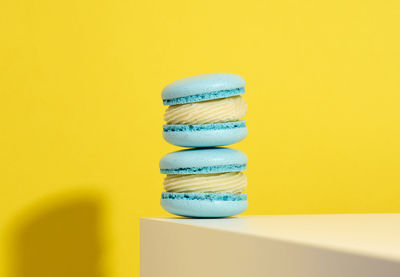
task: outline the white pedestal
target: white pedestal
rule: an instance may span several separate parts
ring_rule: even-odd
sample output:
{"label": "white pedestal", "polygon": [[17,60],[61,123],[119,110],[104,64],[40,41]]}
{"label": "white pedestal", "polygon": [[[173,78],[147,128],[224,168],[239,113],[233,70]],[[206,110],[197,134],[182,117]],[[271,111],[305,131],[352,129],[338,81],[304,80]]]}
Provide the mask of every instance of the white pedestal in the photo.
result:
{"label": "white pedestal", "polygon": [[141,249],[141,277],[205,277],[218,276],[241,277],[245,276],[256,277],[261,276],[286,277],[400,277],[400,214],[350,214],[348,215],[337,215],[255,216],[223,219],[143,218],[140,223]]}

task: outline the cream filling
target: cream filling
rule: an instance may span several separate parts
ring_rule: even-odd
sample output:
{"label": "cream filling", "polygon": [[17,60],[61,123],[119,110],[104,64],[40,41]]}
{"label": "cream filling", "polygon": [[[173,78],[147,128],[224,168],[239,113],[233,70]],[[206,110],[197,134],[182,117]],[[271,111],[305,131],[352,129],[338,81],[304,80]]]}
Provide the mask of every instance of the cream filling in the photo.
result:
{"label": "cream filling", "polygon": [[247,105],[244,99],[240,95],[231,97],[207,101],[169,106],[165,112],[164,119],[167,124],[203,124],[236,121],[243,117],[247,111]]}
{"label": "cream filling", "polygon": [[167,192],[220,192],[240,194],[244,191],[247,185],[247,179],[245,175],[241,172],[231,172],[227,173],[207,174],[167,175],[163,182],[164,188]]}

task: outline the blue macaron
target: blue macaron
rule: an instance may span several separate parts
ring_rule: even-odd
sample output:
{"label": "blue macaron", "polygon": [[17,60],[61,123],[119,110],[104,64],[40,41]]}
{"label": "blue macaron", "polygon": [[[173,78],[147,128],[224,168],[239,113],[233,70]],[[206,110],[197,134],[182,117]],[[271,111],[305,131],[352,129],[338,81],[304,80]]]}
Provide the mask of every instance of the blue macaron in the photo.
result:
{"label": "blue macaron", "polygon": [[[219,99],[244,94],[245,80],[239,75],[228,73],[213,73],[194,76],[182,79],[174,82],[166,86],[162,92],[163,105],[177,105]],[[163,126],[163,136],[166,141],[176,146],[189,147],[210,147],[223,146],[233,144],[242,140],[247,136],[248,132],[245,121],[227,122],[203,124],[167,124]]]}
{"label": "blue macaron", "polygon": [[[193,149],[183,150],[167,154],[160,161],[160,170],[162,174],[203,174],[233,172],[246,170],[248,160],[246,155],[238,150],[226,148],[207,148],[203,149]],[[247,194],[238,194],[219,192],[220,193],[206,192],[167,192],[162,193],[161,200],[161,204],[164,209],[169,212],[176,215],[191,217],[226,217],[236,215],[246,210],[248,206],[247,198]]]}

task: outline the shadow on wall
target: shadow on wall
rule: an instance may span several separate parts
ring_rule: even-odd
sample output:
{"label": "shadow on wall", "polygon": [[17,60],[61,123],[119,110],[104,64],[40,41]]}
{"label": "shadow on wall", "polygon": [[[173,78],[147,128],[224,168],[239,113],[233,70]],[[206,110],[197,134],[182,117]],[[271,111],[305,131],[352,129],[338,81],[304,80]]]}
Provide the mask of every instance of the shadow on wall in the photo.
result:
{"label": "shadow on wall", "polygon": [[91,195],[83,195],[59,197],[55,200],[31,209],[17,219],[10,234],[10,249],[12,253],[12,272],[14,277],[103,277],[104,273],[101,259],[103,251],[101,226],[102,212],[100,199]]}

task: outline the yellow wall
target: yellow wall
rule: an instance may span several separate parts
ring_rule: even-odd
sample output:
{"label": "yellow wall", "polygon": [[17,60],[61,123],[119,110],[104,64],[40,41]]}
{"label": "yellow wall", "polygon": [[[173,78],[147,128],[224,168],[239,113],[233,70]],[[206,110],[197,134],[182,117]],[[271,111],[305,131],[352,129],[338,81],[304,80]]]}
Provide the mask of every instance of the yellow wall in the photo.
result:
{"label": "yellow wall", "polygon": [[138,276],[139,259],[138,220],[140,216],[168,216],[159,206],[162,178],[158,171],[158,161],[165,153],[178,149],[162,141],[161,130],[163,111],[160,94],[164,85],[179,78],[207,72],[231,72],[241,74],[248,82],[246,97],[250,110],[247,117],[250,134],[245,141],[234,146],[248,154],[250,160],[248,171],[250,205],[247,214],[400,212],[400,36],[400,1],[254,1],[105,1],[2,0],[0,6],[0,276],[27,277],[63,276],[88,277],[119,277]]}

